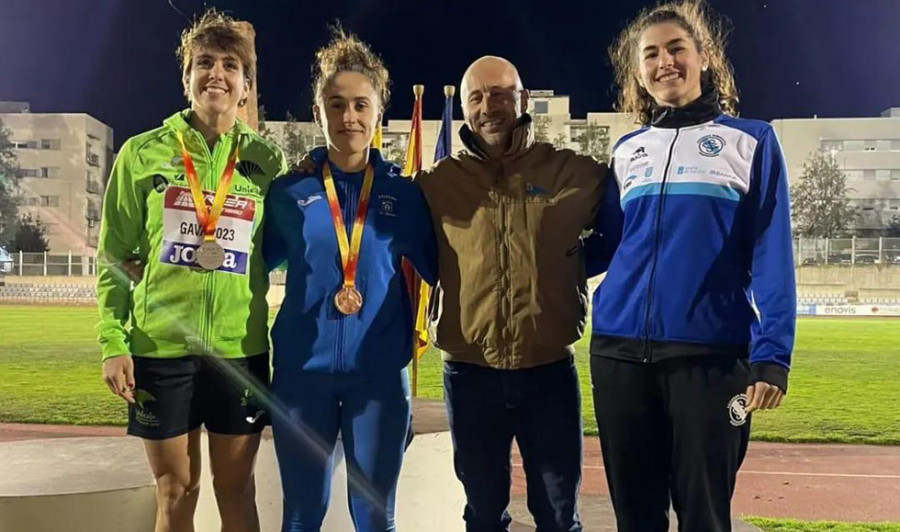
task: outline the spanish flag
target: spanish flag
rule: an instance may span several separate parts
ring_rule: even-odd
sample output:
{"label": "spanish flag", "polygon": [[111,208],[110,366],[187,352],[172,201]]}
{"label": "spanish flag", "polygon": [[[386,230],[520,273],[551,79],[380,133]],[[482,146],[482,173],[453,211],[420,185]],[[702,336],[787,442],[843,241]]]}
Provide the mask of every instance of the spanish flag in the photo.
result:
{"label": "spanish flag", "polygon": [[379,123],[376,129],[376,132],[372,140],[371,147],[378,149],[381,152],[383,148],[383,126]]}
{"label": "spanish flag", "polygon": [[[414,334],[416,361],[424,355],[428,347],[427,323],[426,319],[430,292],[428,285],[420,280],[409,262],[404,261],[403,268],[411,301],[414,302],[413,315],[415,326]],[[403,172],[403,175],[411,179],[422,169],[422,96],[425,88],[421,85],[414,85],[415,100],[410,129],[409,139]]]}
{"label": "spanish flag", "polygon": [[[452,133],[453,125],[452,108],[455,91],[454,85],[446,85],[444,89],[445,99],[441,125],[435,149],[434,159],[435,163],[448,156],[452,153]],[[415,326],[417,345],[417,356],[422,357],[429,347],[428,329],[428,313],[431,302],[431,288],[426,282],[421,282],[419,289],[419,299],[415,322]],[[419,133],[421,133],[421,102],[416,109],[419,113]],[[421,138],[419,137],[418,145],[421,149]],[[421,165],[421,159],[418,164]]]}

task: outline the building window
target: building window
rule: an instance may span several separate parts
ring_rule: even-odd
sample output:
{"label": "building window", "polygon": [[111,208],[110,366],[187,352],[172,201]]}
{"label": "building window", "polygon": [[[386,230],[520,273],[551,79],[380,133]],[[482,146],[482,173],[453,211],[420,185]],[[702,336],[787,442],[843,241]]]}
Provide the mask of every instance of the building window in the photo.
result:
{"label": "building window", "polygon": [[887,169],[876,169],[875,172],[875,179],[878,181],[887,181],[891,180],[891,170]]}
{"label": "building window", "polygon": [[58,178],[58,172],[59,168],[53,167],[41,167],[39,177],[46,178]]}
{"label": "building window", "polygon": [[900,151],[900,139],[896,139],[891,141],[891,147],[892,151]]}
{"label": "building window", "polygon": [[863,180],[863,170],[844,170],[845,177],[849,180]]}
{"label": "building window", "polygon": [[862,169],[863,175],[863,180],[875,180],[875,170],[873,169],[864,169],[863,171]]}
{"label": "building window", "polygon": [[843,151],[843,141],[835,140],[824,140],[820,142],[821,151],[829,153],[833,150],[836,151]]}
{"label": "building window", "polygon": [[45,207],[59,207],[59,196],[40,196],[40,206]]}
{"label": "building window", "polygon": [[535,101],[534,110],[535,114],[547,114],[549,109],[549,101]]}
{"label": "building window", "polygon": [[55,167],[40,167],[42,168],[35,169],[21,168],[19,171],[19,177],[26,178],[57,178],[59,174],[59,168]]}
{"label": "building window", "polygon": [[900,169],[894,169],[892,170],[891,171],[891,181],[900,181]]}
{"label": "building window", "polygon": [[41,149],[48,150],[57,150],[61,149],[61,141],[58,139],[41,139]]}

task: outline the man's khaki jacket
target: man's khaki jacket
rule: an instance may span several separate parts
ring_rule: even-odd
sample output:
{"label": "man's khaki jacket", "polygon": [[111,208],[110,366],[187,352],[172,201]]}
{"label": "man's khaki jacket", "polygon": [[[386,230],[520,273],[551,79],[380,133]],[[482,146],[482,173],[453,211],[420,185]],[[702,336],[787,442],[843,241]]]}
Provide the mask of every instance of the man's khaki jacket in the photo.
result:
{"label": "man's khaki jacket", "polygon": [[480,140],[464,125],[460,133],[465,149],[443,160],[417,177],[431,209],[439,246],[439,282],[430,311],[430,334],[446,361],[462,362],[502,369],[516,369],[545,365],[574,355],[573,345],[584,333],[588,303],[588,294],[581,233],[592,226],[604,188],[607,166],[567,149],[559,149],[548,143],[534,141],[530,116],[524,115],[515,129],[509,150],[500,158],[487,157]]}

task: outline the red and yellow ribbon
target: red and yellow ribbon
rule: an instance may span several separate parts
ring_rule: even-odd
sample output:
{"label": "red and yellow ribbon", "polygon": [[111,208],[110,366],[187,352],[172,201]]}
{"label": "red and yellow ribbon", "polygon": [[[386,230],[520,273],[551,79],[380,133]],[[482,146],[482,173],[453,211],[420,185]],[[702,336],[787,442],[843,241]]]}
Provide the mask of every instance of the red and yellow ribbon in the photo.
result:
{"label": "red and yellow ribbon", "polygon": [[210,208],[207,208],[202,186],[192,159],[186,147],[182,131],[178,131],[177,135],[181,148],[187,178],[192,195],[198,222],[204,230],[204,241],[215,241],[215,234],[219,219],[222,213],[233,176],[239,152],[240,138],[236,139],[226,167],[218,183],[213,203]]}
{"label": "red and yellow ribbon", "polygon": [[366,167],[364,180],[359,200],[356,217],[353,223],[351,238],[349,242],[340,205],[329,164],[326,162],[323,168],[323,177],[327,196],[338,240],[344,274],[343,286],[355,288],[355,280],[358,264],[361,245],[361,241],[374,179],[374,170],[371,164]]}

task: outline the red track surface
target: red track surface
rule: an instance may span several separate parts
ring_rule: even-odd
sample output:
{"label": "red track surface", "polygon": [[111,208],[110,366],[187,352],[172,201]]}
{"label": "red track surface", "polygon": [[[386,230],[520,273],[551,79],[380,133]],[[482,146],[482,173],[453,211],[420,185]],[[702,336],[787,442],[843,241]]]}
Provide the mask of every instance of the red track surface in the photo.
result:
{"label": "red track surface", "polygon": [[[900,521],[900,447],[803,444],[786,444],[751,442],[747,457],[741,470],[733,503],[735,515],[749,515],[817,520],[859,521]],[[42,438],[84,436],[122,436],[125,432],[123,427],[89,427],[42,425],[0,424],[0,442]],[[585,439],[584,478],[581,492],[586,495],[608,495],[598,438]],[[519,495],[525,494],[525,479],[517,453],[514,457],[514,492]]]}

